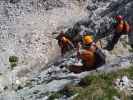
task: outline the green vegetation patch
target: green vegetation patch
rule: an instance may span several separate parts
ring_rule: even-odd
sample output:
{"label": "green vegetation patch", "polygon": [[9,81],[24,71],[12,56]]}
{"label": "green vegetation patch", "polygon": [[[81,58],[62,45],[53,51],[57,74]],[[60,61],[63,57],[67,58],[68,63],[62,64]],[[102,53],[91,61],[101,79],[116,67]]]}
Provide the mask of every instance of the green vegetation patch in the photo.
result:
{"label": "green vegetation patch", "polygon": [[130,52],[133,52],[133,49],[131,48],[127,50]]}
{"label": "green vegetation patch", "polygon": [[60,98],[65,97],[63,98],[68,97],[70,97],[75,94],[74,93],[71,89],[72,89],[71,86],[72,85],[68,85],[64,87],[64,89],[58,92],[55,92],[51,93],[48,100],[57,100],[55,99],[59,100],[57,99]]}
{"label": "green vegetation patch", "polygon": [[81,80],[81,82],[77,85],[76,86],[68,85],[62,90],[58,92],[54,92],[50,94],[49,100],[55,100],[59,98],[61,98],[65,96],[67,97],[71,97],[72,95],[77,94],[77,96],[73,99],[76,100],[114,100],[114,96],[115,97],[121,98],[121,100],[133,100],[133,95],[130,96],[125,94],[125,92],[121,92],[116,89],[113,82],[118,78],[121,78],[122,76],[126,76],[130,79],[133,79],[133,66],[127,69],[123,69],[116,72],[106,73],[100,73],[100,74],[98,73],[94,75],[91,75],[87,76]]}
{"label": "green vegetation patch", "polygon": [[[123,99],[123,93],[118,92],[115,88],[113,82],[115,80],[118,78],[120,78],[125,75],[129,78],[132,79],[133,79],[133,67],[131,67],[127,69],[123,69],[116,72],[112,72],[107,74],[108,73],[105,73],[88,76],[83,79],[82,80],[79,84],[79,85],[71,87],[71,91],[76,94],[78,94],[78,96],[73,99],[75,100],[114,100],[113,97],[115,96]],[[127,96],[129,97],[124,97],[125,98],[127,98],[127,100],[133,100],[132,98],[133,96]]]}
{"label": "green vegetation patch", "polygon": [[18,62],[18,57],[16,56],[10,56],[9,59],[10,64],[11,68],[12,69],[17,66]]}
{"label": "green vegetation patch", "polygon": [[58,92],[54,92],[50,94],[52,95],[49,96],[49,100],[54,100],[62,97],[63,96],[62,93]]}

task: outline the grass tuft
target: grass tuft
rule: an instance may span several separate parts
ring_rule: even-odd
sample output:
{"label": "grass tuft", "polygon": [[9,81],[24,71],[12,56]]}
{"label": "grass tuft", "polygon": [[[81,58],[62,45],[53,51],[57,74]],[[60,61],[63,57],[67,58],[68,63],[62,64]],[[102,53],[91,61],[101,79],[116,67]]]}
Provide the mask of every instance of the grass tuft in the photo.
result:
{"label": "grass tuft", "polygon": [[16,56],[10,56],[9,59],[10,64],[11,68],[12,69],[17,66],[18,62],[18,57]]}
{"label": "grass tuft", "polygon": [[122,91],[121,93],[115,89],[113,82],[115,80],[118,78],[122,77],[122,76],[126,75],[128,78],[133,79],[133,67],[131,67],[127,69],[123,69],[116,72],[109,73],[105,73],[99,74],[88,76],[81,80],[81,81],[77,86],[73,86],[71,89],[72,92],[80,94],[78,96],[73,99],[76,100],[114,100],[114,96],[118,97],[122,99],[124,98],[126,100],[132,100],[133,96],[131,96],[123,95]]}

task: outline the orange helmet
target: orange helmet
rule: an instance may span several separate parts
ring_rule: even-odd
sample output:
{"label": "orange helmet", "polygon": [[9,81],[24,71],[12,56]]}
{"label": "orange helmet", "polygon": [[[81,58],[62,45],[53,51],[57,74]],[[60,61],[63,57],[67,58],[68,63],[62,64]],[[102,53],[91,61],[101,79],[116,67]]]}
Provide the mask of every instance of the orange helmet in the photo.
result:
{"label": "orange helmet", "polygon": [[85,36],[83,38],[83,43],[85,44],[89,44],[93,42],[93,37],[89,35]]}

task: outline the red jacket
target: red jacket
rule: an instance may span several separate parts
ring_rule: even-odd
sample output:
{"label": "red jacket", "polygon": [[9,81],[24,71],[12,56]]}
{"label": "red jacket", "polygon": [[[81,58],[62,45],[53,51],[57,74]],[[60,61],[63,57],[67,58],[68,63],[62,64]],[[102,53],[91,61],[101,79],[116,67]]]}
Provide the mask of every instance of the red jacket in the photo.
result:
{"label": "red jacket", "polygon": [[116,31],[119,33],[123,32],[121,33],[127,33],[131,31],[130,27],[131,26],[127,23],[128,22],[123,20],[119,22],[118,23],[116,26]]}

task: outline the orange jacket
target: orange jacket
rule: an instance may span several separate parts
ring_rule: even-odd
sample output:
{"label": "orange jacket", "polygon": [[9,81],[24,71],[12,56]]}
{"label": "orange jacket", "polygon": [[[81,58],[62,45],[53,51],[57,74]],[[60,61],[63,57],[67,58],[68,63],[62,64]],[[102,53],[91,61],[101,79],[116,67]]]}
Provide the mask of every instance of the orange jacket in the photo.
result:
{"label": "orange jacket", "polygon": [[63,48],[68,46],[69,45],[73,46],[72,42],[67,38],[66,37],[62,37],[62,40],[60,42],[60,47]]}
{"label": "orange jacket", "polygon": [[89,48],[84,49],[84,48],[81,50],[79,50],[79,56],[82,60],[85,66],[93,66],[95,62],[95,56],[96,46],[93,45]]}

